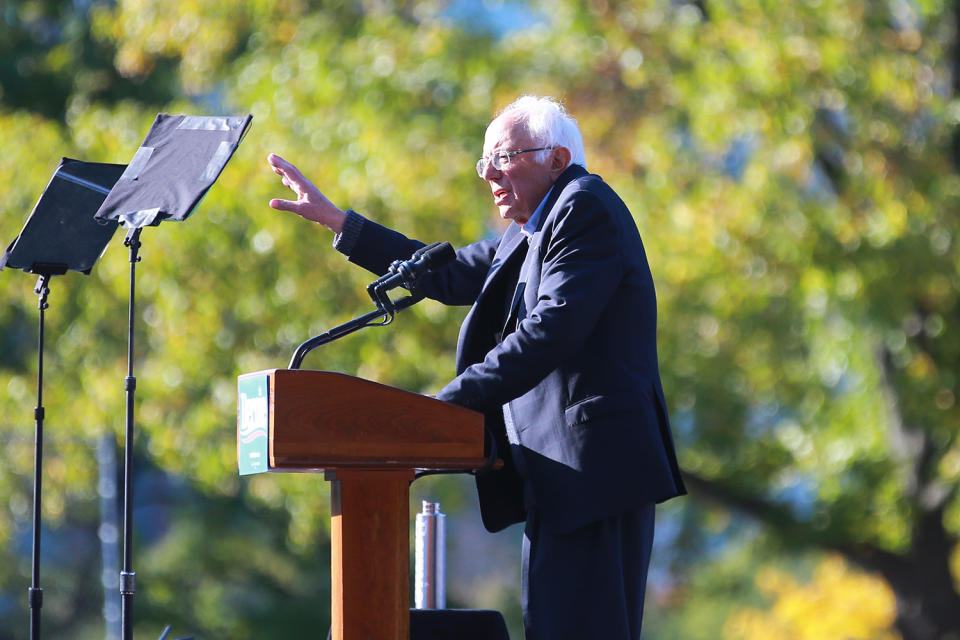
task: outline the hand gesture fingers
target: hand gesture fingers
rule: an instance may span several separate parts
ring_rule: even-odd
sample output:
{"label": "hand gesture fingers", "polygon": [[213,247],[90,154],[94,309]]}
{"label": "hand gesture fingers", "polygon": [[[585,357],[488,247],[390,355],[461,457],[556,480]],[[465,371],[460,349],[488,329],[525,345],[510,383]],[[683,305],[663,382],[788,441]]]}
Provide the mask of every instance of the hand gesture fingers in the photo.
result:
{"label": "hand gesture fingers", "polygon": [[296,200],[274,199],[270,200],[269,206],[274,209],[293,212],[309,220],[318,222],[339,233],[342,228],[345,213],[332,204],[312,182],[308,180],[296,166],[275,154],[271,153],[266,160],[273,171],[281,177],[282,183],[293,191],[297,196]]}

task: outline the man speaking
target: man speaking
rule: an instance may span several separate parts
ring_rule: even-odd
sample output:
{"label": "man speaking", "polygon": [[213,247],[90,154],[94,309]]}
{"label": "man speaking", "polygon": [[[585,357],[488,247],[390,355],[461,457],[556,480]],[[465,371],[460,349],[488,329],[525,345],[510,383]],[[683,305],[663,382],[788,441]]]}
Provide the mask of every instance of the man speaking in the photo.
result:
{"label": "man speaking", "polygon": [[[483,523],[492,532],[525,521],[522,560],[522,590],[526,640],[638,639],[640,634],[646,578],[653,541],[655,504],[685,492],[676,460],[658,368],[654,285],[638,230],[625,204],[599,176],[587,173],[582,137],[574,119],[552,99],[525,96],[510,104],[488,127],[477,172],[488,184],[501,216],[512,222],[501,237],[478,242],[458,250],[456,261],[419,279],[416,290],[447,305],[471,305],[458,337],[457,376],[436,395],[440,399],[481,411],[504,467],[476,476]],[[355,213],[337,208],[293,165],[272,153],[267,160],[298,200],[272,200],[269,206],[318,222],[336,233],[333,246],[355,263],[381,276],[395,259],[405,259],[423,245]]]}

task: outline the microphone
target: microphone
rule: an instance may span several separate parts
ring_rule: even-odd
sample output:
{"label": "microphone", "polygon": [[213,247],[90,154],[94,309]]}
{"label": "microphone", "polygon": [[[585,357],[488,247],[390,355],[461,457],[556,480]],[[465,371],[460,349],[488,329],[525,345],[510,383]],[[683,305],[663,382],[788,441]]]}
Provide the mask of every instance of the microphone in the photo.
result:
{"label": "microphone", "polygon": [[387,274],[383,276],[367,287],[372,296],[375,291],[378,295],[398,287],[403,286],[409,290],[413,289],[418,278],[455,260],[457,254],[449,242],[437,242],[422,247],[413,253],[409,259],[403,261],[397,260],[392,263]]}

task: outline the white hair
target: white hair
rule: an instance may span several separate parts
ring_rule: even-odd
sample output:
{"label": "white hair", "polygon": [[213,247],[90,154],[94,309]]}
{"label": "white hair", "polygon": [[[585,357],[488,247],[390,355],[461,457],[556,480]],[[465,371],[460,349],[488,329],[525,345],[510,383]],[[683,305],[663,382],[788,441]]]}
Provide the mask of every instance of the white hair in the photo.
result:
{"label": "white hair", "polygon": [[[585,154],[582,136],[576,121],[566,110],[561,103],[551,98],[526,95],[519,98],[503,109],[498,118],[508,114],[513,115],[517,123],[522,124],[535,142],[541,146],[568,148],[571,154],[570,164],[577,164],[586,168]],[[536,162],[544,162],[549,156],[549,150],[536,153]]]}

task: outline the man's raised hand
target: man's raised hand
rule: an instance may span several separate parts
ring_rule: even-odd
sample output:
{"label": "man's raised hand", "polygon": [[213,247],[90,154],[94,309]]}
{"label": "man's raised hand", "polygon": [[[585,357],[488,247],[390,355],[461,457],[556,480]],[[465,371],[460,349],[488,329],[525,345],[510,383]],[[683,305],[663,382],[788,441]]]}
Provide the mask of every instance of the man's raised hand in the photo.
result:
{"label": "man's raised hand", "polygon": [[306,219],[322,224],[335,233],[341,233],[346,214],[330,202],[315,185],[305,178],[296,166],[275,154],[271,153],[266,160],[273,171],[281,177],[283,184],[290,188],[297,196],[297,200],[272,199],[269,203],[270,207],[279,210],[292,212]]}

